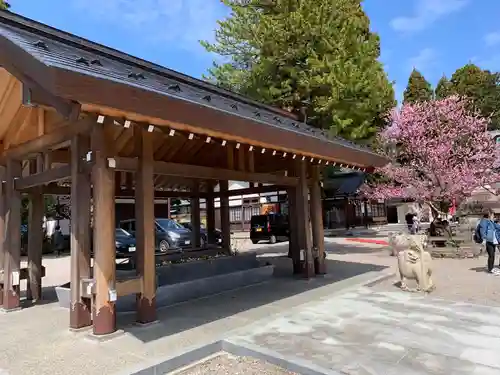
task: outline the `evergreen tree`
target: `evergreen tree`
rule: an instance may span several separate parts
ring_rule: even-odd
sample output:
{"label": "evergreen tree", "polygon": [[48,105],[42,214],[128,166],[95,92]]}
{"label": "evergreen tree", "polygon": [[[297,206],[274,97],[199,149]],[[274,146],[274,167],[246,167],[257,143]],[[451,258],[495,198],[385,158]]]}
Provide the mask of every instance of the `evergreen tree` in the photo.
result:
{"label": "evergreen tree", "polygon": [[451,78],[451,89],[453,93],[466,98],[470,99],[471,110],[479,112],[482,116],[490,118],[490,129],[500,129],[500,74],[484,70],[473,64],[467,64],[464,67],[457,69]]}
{"label": "evergreen tree", "polygon": [[403,102],[406,104],[411,103],[422,102],[427,101],[433,99],[433,91],[431,85],[419,71],[414,68],[410,75],[407,86],[404,92],[404,97]]}
{"label": "evergreen tree", "polygon": [[452,90],[451,83],[445,75],[443,75],[443,77],[439,80],[435,90],[435,98],[438,99],[443,99],[451,95],[452,94]]}
{"label": "evergreen tree", "polygon": [[305,114],[309,123],[319,128],[328,129],[333,133],[351,139],[370,139],[380,127],[385,124],[385,115],[395,104],[393,87],[378,59],[380,55],[380,43],[378,35],[370,32],[368,18],[361,8],[361,0],[246,0],[223,0],[232,12],[230,17],[219,22],[215,43],[202,42],[208,51],[215,53],[230,61],[222,64],[215,63],[207,78],[221,86],[269,104],[277,106],[296,114]]}

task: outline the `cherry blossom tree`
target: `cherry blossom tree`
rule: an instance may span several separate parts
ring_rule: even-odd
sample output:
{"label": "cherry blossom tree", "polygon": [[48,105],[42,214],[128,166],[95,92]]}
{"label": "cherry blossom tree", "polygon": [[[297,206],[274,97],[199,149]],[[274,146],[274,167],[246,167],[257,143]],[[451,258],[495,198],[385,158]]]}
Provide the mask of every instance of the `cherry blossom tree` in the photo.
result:
{"label": "cherry blossom tree", "polygon": [[362,189],[365,196],[374,199],[407,198],[430,205],[435,215],[438,210],[445,213],[452,203],[458,204],[470,196],[474,189],[495,181],[499,153],[495,142],[486,130],[489,120],[470,112],[467,101],[456,96],[412,104],[407,104],[393,110],[390,115],[390,125],[378,134],[378,141],[382,150],[394,161],[374,172],[379,177],[368,183]]}

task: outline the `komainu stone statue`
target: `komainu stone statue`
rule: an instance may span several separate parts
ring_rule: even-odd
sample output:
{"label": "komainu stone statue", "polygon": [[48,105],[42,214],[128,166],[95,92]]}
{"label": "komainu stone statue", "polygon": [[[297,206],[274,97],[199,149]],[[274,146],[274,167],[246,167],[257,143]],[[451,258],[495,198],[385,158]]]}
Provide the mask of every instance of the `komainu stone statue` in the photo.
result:
{"label": "komainu stone statue", "polygon": [[397,253],[399,271],[401,284],[400,286],[402,290],[410,290],[406,284],[406,280],[416,280],[417,284],[417,291],[431,292],[435,287],[432,280],[432,259],[430,253],[425,250],[427,242],[427,235],[405,235],[409,242],[409,246],[406,250],[400,251]]}
{"label": "komainu stone statue", "polygon": [[390,255],[393,256],[397,256],[397,254],[401,251],[408,249],[410,246],[410,242],[408,236],[408,235],[401,233],[403,232],[396,233],[390,232],[388,237],[388,241],[390,250]]}

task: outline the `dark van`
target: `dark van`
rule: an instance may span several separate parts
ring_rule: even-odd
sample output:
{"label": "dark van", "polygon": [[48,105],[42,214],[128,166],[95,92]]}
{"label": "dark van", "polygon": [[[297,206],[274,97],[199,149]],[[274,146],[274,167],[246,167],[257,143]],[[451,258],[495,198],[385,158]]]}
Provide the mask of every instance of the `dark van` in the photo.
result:
{"label": "dark van", "polygon": [[289,240],[289,228],[288,217],[285,215],[277,214],[262,215],[256,215],[251,217],[251,221],[250,238],[253,244],[257,244],[260,240],[266,240],[273,244],[280,240]]}

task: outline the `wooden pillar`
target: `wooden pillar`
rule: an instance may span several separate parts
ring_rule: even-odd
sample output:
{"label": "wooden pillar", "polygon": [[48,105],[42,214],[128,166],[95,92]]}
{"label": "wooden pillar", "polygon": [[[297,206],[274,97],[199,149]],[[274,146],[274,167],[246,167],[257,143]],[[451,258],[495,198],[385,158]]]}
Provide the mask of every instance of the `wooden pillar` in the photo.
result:
{"label": "wooden pillar", "polygon": [[90,148],[90,140],[88,135],[77,135],[71,141],[71,256],[71,276],[70,287],[71,291],[70,324],[70,329],[78,329],[92,325],[91,302],[90,298],[83,298],[81,294],[81,279],[90,279],[90,218],[91,192],[90,175],[85,167],[85,163],[84,158]]}
{"label": "wooden pillar", "polygon": [[245,171],[245,153],[244,149],[240,147],[238,150],[238,158],[237,156],[238,164],[238,169],[241,171]]}
{"label": "wooden pillar", "polygon": [[228,144],[226,148],[227,150],[227,169],[233,170],[235,166],[234,163],[234,149],[232,145],[230,144]]}
{"label": "wooden pillar", "polygon": [[220,212],[221,226],[223,241],[223,248],[226,253],[229,254],[231,253],[231,233],[230,224],[229,207],[228,186],[228,181],[219,181],[220,191],[221,192],[220,199]]}
{"label": "wooden pillar", "polygon": [[365,228],[368,228],[368,200],[365,198],[363,201],[364,207],[363,220]]}
{"label": "wooden pillar", "polygon": [[[43,246],[44,232],[43,228],[44,206],[44,198],[41,186],[29,195],[29,200],[28,237],[28,269],[27,292],[27,299],[37,301],[41,299],[42,283],[42,266]],[[30,160],[30,174],[43,172],[44,166],[43,154],[39,154],[36,160]]]}
{"label": "wooden pillar", "polygon": [[207,225],[208,243],[211,244],[215,244],[215,208],[213,192],[213,181],[206,181],[207,188],[206,205],[206,221]]}
{"label": "wooden pillar", "polygon": [[248,151],[248,170],[249,172],[254,173],[255,171],[254,152],[254,151]]}
{"label": "wooden pillar", "polygon": [[195,180],[193,187],[193,192],[196,197],[192,197],[190,200],[190,208],[192,231],[192,248],[199,248],[201,245],[201,235],[200,231],[201,223],[200,204],[199,191],[199,183]]}
{"label": "wooden pillar", "polygon": [[350,228],[350,219],[349,204],[349,200],[346,196],[344,199],[344,212],[346,229],[349,230]]}
{"label": "wooden pillar", "polygon": [[314,266],[316,274],[326,274],[326,263],[324,257],[325,251],[324,234],[323,217],[321,197],[320,174],[320,166],[315,165],[311,167],[311,183],[312,183],[310,191],[311,198],[310,205],[310,211],[312,230],[313,237],[312,240],[314,249],[316,250],[314,254]]}
{"label": "wooden pillar", "polygon": [[92,170],[94,221],[93,241],[94,247],[94,270],[95,292],[93,298],[93,334],[98,335],[110,334],[116,331],[116,293],[115,232],[114,171],[109,168],[108,159],[112,154],[110,149],[114,143],[106,120],[104,124],[95,123],[92,133],[92,151],[94,162]]}
{"label": "wooden pillar", "polygon": [[134,136],[136,151],[139,160],[136,181],[135,199],[136,221],[137,273],[142,279],[142,290],[140,294],[137,294],[137,321],[142,324],[153,323],[156,319],[156,282],[155,249],[154,208],[154,180],[153,165],[154,161],[153,154],[152,134],[143,129],[138,127],[134,127]]}
{"label": "wooden pillar", "polygon": [[22,169],[20,160],[7,160],[6,175],[6,196],[5,200],[7,209],[5,222],[6,242],[7,247],[4,260],[4,273],[3,277],[4,285],[3,309],[9,311],[20,308],[20,261],[21,235],[20,231],[21,223],[21,194],[14,187],[14,179],[20,177]]}
{"label": "wooden pillar", "polygon": [[298,229],[300,248],[300,259],[302,263],[302,273],[305,278],[310,278],[314,276],[314,262],[312,252],[312,239],[311,228],[309,220],[309,205],[308,196],[307,165],[306,161],[296,161],[296,167],[297,175],[299,178],[299,184],[296,190],[297,200],[297,205]]}
{"label": "wooden pillar", "polygon": [[[5,177],[5,168],[2,166],[0,166],[0,277],[3,277],[4,273],[4,261],[6,257],[5,253],[7,250],[8,245],[6,241],[8,237],[6,235],[5,217],[6,215],[5,190],[5,185],[4,181]],[[4,306],[3,305],[3,300],[4,292],[3,283],[0,283],[0,307]]]}
{"label": "wooden pillar", "polygon": [[288,212],[289,232],[290,230],[289,239],[289,256],[292,260],[293,268],[293,274],[301,274],[300,247],[298,229],[297,204],[297,194],[296,192],[297,188],[290,188],[287,190],[288,202]]}

